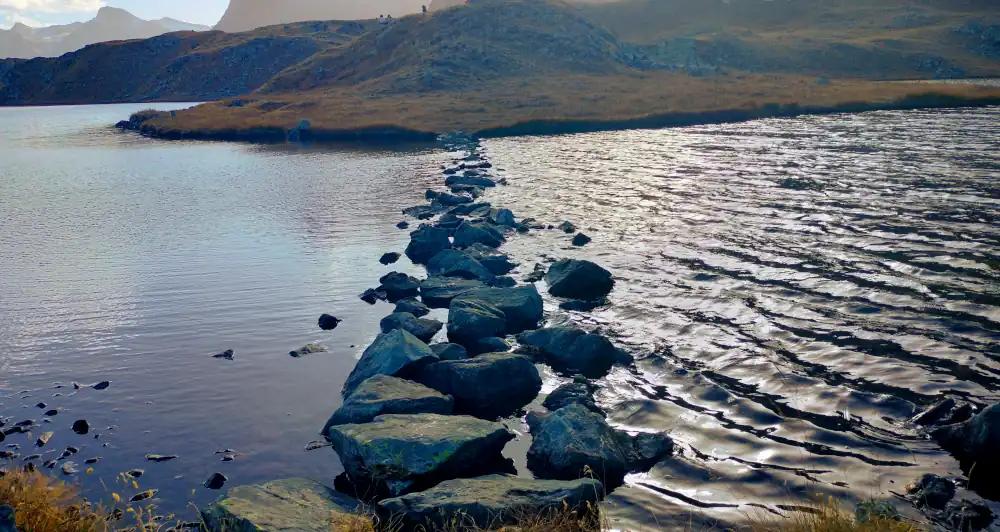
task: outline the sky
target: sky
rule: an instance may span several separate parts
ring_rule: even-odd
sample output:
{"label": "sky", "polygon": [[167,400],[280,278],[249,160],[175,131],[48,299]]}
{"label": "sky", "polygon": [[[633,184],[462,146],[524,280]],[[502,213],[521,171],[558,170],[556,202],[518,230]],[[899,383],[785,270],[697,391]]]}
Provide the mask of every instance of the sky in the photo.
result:
{"label": "sky", "polygon": [[39,26],[84,21],[93,18],[99,8],[105,5],[122,8],[143,19],[154,19],[169,17],[188,22],[209,25],[213,25],[219,21],[228,4],[228,0],[0,0],[0,28],[8,28],[18,21],[31,26]]}

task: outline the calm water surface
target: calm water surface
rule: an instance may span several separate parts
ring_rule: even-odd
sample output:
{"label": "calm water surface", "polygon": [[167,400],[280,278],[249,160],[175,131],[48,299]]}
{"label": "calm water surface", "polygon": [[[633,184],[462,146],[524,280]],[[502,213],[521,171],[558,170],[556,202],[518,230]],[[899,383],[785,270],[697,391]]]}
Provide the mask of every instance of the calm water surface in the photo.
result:
{"label": "calm water surface", "polygon": [[[584,249],[573,249],[563,233],[541,231],[513,238],[507,248],[528,272],[541,255],[590,257],[610,268],[619,281],[608,306],[586,315],[559,311],[554,300],[547,301],[550,323],[570,320],[600,327],[637,354],[639,372],[615,370],[599,397],[617,424],[639,430],[670,430],[683,451],[613,495],[615,524],[650,529],[734,520],[754,511],[773,512],[820,491],[846,498],[887,497],[923,471],[962,477],[958,463],[902,421],[945,394],[987,404],[1000,398],[1000,109],[830,116],[665,130],[492,140],[484,148],[512,185],[490,193],[489,200],[549,223],[572,220],[595,240]],[[159,487],[164,505],[175,510],[216,496],[199,486],[215,470],[229,475],[231,485],[302,474],[329,482],[342,469],[330,450],[302,451],[340,401],[339,388],[390,306],[366,306],[356,296],[387,270],[376,262],[382,252],[403,249],[408,235],[394,228],[401,208],[421,202],[424,188],[442,183],[439,167],[453,157],[427,148],[393,150],[157,142],[107,128],[139,106],[0,110],[0,385],[5,391],[0,414],[13,419],[42,417],[36,402],[65,409],[52,419],[52,453],[71,445],[83,447],[79,459],[103,455],[94,475],[82,477],[96,498],[104,490],[95,479],[138,466],[148,470],[144,487]],[[292,360],[286,352],[309,342],[322,342],[331,352]],[[347,319],[334,333],[317,331],[314,320],[324,311]],[[87,418],[102,436],[97,440],[65,430],[76,419]],[[112,380],[107,391],[54,386]],[[180,454],[174,462],[146,464],[144,453]],[[241,453],[236,462],[221,463],[214,451],[229,448]],[[234,348],[234,362],[212,359],[212,353]],[[529,442],[524,436],[508,450],[515,457]],[[394,269],[420,272],[407,263]],[[546,390],[559,383],[548,374]]]}

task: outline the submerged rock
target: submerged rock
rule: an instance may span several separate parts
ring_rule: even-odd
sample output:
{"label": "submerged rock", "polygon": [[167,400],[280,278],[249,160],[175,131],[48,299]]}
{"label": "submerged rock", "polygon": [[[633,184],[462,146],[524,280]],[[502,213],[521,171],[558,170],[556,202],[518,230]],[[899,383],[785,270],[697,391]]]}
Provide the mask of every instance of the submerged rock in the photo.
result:
{"label": "submerged rock", "polygon": [[230,349],[220,353],[213,355],[213,358],[229,360],[231,361],[234,360],[235,355],[234,350]]}
{"label": "submerged rock", "polygon": [[452,175],[445,179],[445,185],[449,187],[464,185],[469,185],[484,188],[491,188],[496,186],[496,182],[491,179],[490,178],[478,175],[472,176],[464,176]]}
{"label": "submerged rock", "polygon": [[327,434],[340,458],[349,480],[358,485],[370,485],[379,495],[396,496],[454,478],[470,477],[509,469],[510,463],[500,454],[507,442],[514,438],[514,434],[501,424],[466,416],[444,416],[434,414],[384,415],[369,423],[331,426]]}
{"label": "submerged rock", "polygon": [[439,362],[427,366],[414,377],[417,381],[440,392],[455,397],[455,412],[491,419],[510,415],[534,400],[541,388],[541,378],[534,364],[526,357],[510,353],[493,353],[469,359]]}
{"label": "submerged rock", "polygon": [[335,425],[368,423],[380,415],[391,414],[419,414],[426,413],[449,415],[453,412],[454,404],[453,398],[418,383],[386,375],[377,375],[364,381],[346,398],[343,404],[331,417],[322,430],[322,434],[326,434],[331,426]]}
{"label": "submerged rock", "polygon": [[512,288],[481,288],[468,291],[457,297],[454,301],[476,301],[499,309],[504,315],[507,322],[505,333],[511,334],[536,327],[543,317],[543,304],[542,299],[536,288],[532,285]]}
{"label": "submerged rock", "polygon": [[494,337],[506,330],[506,319],[504,313],[499,309],[482,301],[476,300],[464,300],[460,299],[454,301],[449,308],[448,325],[448,336],[450,340],[458,344],[467,345],[483,338]]}
{"label": "submerged rock", "polygon": [[654,434],[634,436],[612,429],[602,417],[579,404],[572,404],[546,416],[533,412],[527,416],[533,440],[527,456],[529,469],[539,478],[568,479],[583,478],[588,470],[599,478],[610,490],[623,484],[626,473],[645,471],[672,452],[673,444],[669,437],[664,434]]}
{"label": "submerged rock", "polygon": [[145,454],[145,460],[159,463],[173,460],[179,457],[176,455],[169,455],[149,454]]}
{"label": "submerged rock", "polygon": [[444,482],[428,490],[382,501],[378,506],[379,515],[399,519],[403,527],[414,528],[431,525],[446,530],[456,519],[470,529],[485,530],[504,524],[516,524],[523,515],[544,517],[548,514],[561,515],[565,510],[577,512],[581,516],[590,509],[596,508],[604,493],[603,486],[597,480],[585,479],[569,481],[537,480],[504,475],[491,475],[472,479],[457,479]]}
{"label": "submerged rock", "polygon": [[376,375],[382,374],[404,378],[427,365],[438,361],[437,355],[423,342],[405,330],[399,329],[386,333],[380,334],[365,351],[346,381],[342,391],[342,396],[346,399],[364,381]]}
{"label": "submerged rock", "polygon": [[406,274],[397,272],[390,272],[379,279],[380,284],[379,291],[385,293],[389,301],[397,301],[401,299],[417,295],[420,284],[420,280]]}
{"label": "submerged rock", "polygon": [[410,225],[408,221],[402,221],[398,223],[397,222],[396,227],[399,229],[408,229]]}
{"label": "submerged rock", "polygon": [[480,262],[467,253],[458,250],[448,249],[440,252],[430,259],[427,264],[428,275],[434,276],[457,277],[468,279],[477,279],[485,281],[489,281],[494,278],[494,274]]}
{"label": "submerged rock", "polygon": [[501,246],[506,240],[502,233],[487,224],[466,222],[459,226],[455,233],[454,240],[455,247],[460,248],[465,248],[478,243],[490,247],[495,248]]}
{"label": "submerged rock", "polygon": [[328,314],[322,314],[318,320],[318,325],[321,330],[335,330],[342,321],[340,319]]}
{"label": "submerged rock", "polygon": [[1000,455],[997,451],[1000,447],[1000,404],[995,404],[988,407],[967,421],[958,424],[945,426],[934,430],[931,434],[943,448],[962,459],[976,462],[976,473],[989,478],[1000,473]]}
{"label": "submerged rock", "polygon": [[568,311],[585,312],[589,312],[595,309],[609,304],[608,299],[598,299],[594,300],[571,300],[560,303],[559,308]]}
{"label": "submerged rock", "polygon": [[555,411],[573,404],[578,404],[593,412],[605,417],[606,415],[604,411],[598,407],[593,396],[597,389],[597,386],[586,382],[571,382],[560,386],[547,396],[542,405],[550,411]]}
{"label": "submerged rock", "polygon": [[379,261],[382,265],[390,265],[396,263],[401,257],[400,253],[394,252],[389,252],[384,254],[383,254]]}
{"label": "submerged rock", "polygon": [[327,351],[326,347],[320,344],[315,344],[311,343],[304,346],[298,349],[289,352],[289,355],[293,357],[298,358],[311,354],[321,353]]}
{"label": "submerged rock", "polygon": [[213,490],[218,490],[222,488],[228,480],[226,476],[220,473],[216,472],[207,479],[204,484],[205,488]]}
{"label": "submerged rock", "polygon": [[404,253],[415,263],[420,264],[424,264],[435,255],[445,249],[451,247],[449,230],[424,224],[410,234],[411,239]]}
{"label": "submerged rock", "polygon": [[385,293],[373,288],[369,288],[359,296],[360,299],[373,306],[377,301],[382,300],[386,300],[387,296]]}
{"label": "submerged rock", "polygon": [[569,234],[575,233],[577,229],[574,224],[568,221],[563,221],[558,227],[562,232]]}
{"label": "submerged rock", "polygon": [[948,425],[966,421],[973,415],[973,408],[971,404],[965,401],[957,402],[950,397],[940,401],[911,419],[914,424],[922,426]]}
{"label": "submerged rock", "polygon": [[546,281],[549,286],[549,293],[558,297],[562,297],[578,299],[595,299],[607,296],[613,288],[614,281],[610,272],[596,264],[587,260],[564,259],[552,264],[546,276]]}
{"label": "submerged rock", "polygon": [[442,323],[436,320],[416,317],[412,314],[404,312],[396,312],[382,319],[380,323],[380,328],[383,333],[387,333],[397,329],[402,329],[412,334],[425,343],[429,342],[443,327]]}
{"label": "submerged rock", "polygon": [[448,307],[455,298],[475,290],[487,287],[481,281],[439,276],[432,276],[422,282],[420,286],[420,294],[422,299],[428,306],[435,307]]}
{"label": "submerged rock", "polygon": [[591,238],[583,233],[578,233],[572,240],[572,246],[582,247],[588,244],[593,240]]}
{"label": "submerged rock", "polygon": [[516,221],[514,215],[511,210],[504,208],[492,209],[488,217],[489,221],[499,226],[510,228],[516,226]]}
{"label": "submerged rock", "polygon": [[413,298],[405,298],[396,302],[396,306],[394,310],[395,313],[400,313],[402,312],[409,313],[419,318],[425,316],[430,313],[430,309],[423,303]]}
{"label": "submerged rock", "polygon": [[90,427],[89,423],[85,420],[78,420],[73,423],[72,428],[73,432],[79,435],[85,435],[89,433]]}
{"label": "submerged rock", "polygon": [[448,207],[452,207],[464,204],[470,204],[474,201],[471,196],[450,194],[451,193],[438,193],[438,195],[433,199],[435,204]]}
{"label": "submerged rock", "polygon": [[558,370],[571,373],[579,373],[591,378],[599,378],[604,376],[616,362],[627,361],[627,356],[618,349],[605,337],[597,333],[584,331],[574,327],[555,327],[526,332],[519,335],[518,340],[521,344],[534,347],[541,353],[543,360]]}
{"label": "submerged rock", "polygon": [[346,529],[346,523],[359,523],[357,530],[366,530],[371,525],[357,513],[361,502],[308,479],[298,478],[270,482],[258,485],[237,486],[230,489],[226,497],[201,511],[202,518],[209,530],[242,531],[269,531],[330,532],[338,524]]}
{"label": "submerged rock", "polygon": [[544,279],[547,273],[547,268],[543,265],[537,262],[534,266],[533,271],[525,275],[522,279],[525,283],[533,283],[538,282]]}

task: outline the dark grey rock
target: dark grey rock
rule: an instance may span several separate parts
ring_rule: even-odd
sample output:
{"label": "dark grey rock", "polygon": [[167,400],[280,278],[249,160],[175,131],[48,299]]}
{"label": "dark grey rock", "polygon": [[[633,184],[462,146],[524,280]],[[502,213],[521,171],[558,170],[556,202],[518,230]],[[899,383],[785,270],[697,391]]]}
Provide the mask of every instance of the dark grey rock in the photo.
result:
{"label": "dark grey rock", "polygon": [[453,411],[454,399],[418,383],[386,375],[377,375],[364,381],[346,398],[343,404],[328,420],[321,433],[326,435],[330,427],[335,425],[368,423],[380,415],[391,414],[416,414],[427,413],[450,415]]}
{"label": "dark grey rock", "polygon": [[0,532],[18,532],[16,525],[16,518],[14,509],[9,505],[0,505]]}
{"label": "dark grey rock", "polygon": [[321,330],[332,330],[336,329],[338,325],[343,321],[329,314],[322,314],[318,320],[318,325]]}
{"label": "dark grey rock", "polygon": [[461,205],[452,208],[449,212],[458,216],[470,216],[479,217],[486,216],[491,208],[491,204],[488,202],[480,202],[471,204]]}
{"label": "dark grey rock", "polygon": [[400,253],[394,252],[389,252],[384,254],[380,259],[379,262],[384,265],[388,265],[396,263],[401,257]]}
{"label": "dark grey rock", "polygon": [[951,398],[947,398],[933,405],[926,410],[915,416],[911,420],[914,424],[926,427],[948,425],[959,423],[969,420],[972,416],[974,412],[972,405],[965,401],[957,401]]}
{"label": "dark grey rock", "polygon": [[444,416],[433,414],[383,415],[369,423],[331,426],[328,434],[350,480],[358,485],[370,485],[379,495],[396,496],[454,478],[471,477],[507,469],[510,463],[501,454],[506,443],[514,438],[514,434],[501,424],[466,416]]}
{"label": "dark grey rock", "polygon": [[537,262],[534,266],[533,271],[525,275],[522,279],[525,283],[533,283],[538,282],[544,279],[547,273],[547,268],[543,265]]}
{"label": "dark grey rock", "polygon": [[937,510],[943,510],[956,494],[956,488],[953,482],[934,474],[924,474],[905,487],[906,491],[918,508],[926,507]]}
{"label": "dark grey rock", "polygon": [[300,532],[329,532],[333,529],[332,522],[345,523],[362,519],[359,515],[360,502],[309,479],[297,478],[270,482],[258,485],[237,486],[230,489],[226,497],[201,511],[202,518],[209,530],[233,532],[295,531]]}
{"label": "dark grey rock", "polygon": [[608,299],[598,299],[594,300],[571,300],[560,303],[559,308],[568,311],[585,312],[589,312],[595,309],[609,304]]}
{"label": "dark grey rock", "polygon": [[543,317],[543,300],[534,285],[511,288],[481,288],[468,291],[459,296],[454,300],[471,301],[478,301],[497,308],[503,313],[507,321],[507,327],[505,333],[511,334],[536,327]]}
{"label": "dark grey rock", "polygon": [[549,292],[554,296],[578,299],[593,299],[605,297],[614,288],[614,281],[610,272],[596,264],[587,260],[564,259],[552,264],[546,276],[546,281],[549,286]]}
{"label": "dark grey rock", "polygon": [[606,416],[605,412],[597,406],[596,402],[593,396],[598,386],[584,382],[570,382],[557,388],[547,396],[542,405],[552,412],[573,404],[579,404],[587,409],[604,417]]}
{"label": "dark grey rock", "polygon": [[994,515],[987,505],[979,501],[972,501],[964,500],[950,502],[945,510],[945,520],[952,528],[952,530],[963,531],[975,531],[987,529],[993,521]]}
{"label": "dark grey rock", "polygon": [[536,368],[529,358],[511,353],[494,353],[463,360],[438,362],[422,369],[414,378],[418,382],[455,398],[455,411],[490,419],[510,415],[529,403],[536,397],[541,388],[541,378]]}
{"label": "dark grey rock", "polygon": [[380,334],[365,351],[345,383],[342,392],[342,397],[347,398],[364,381],[376,375],[382,374],[405,378],[410,374],[420,370],[427,365],[438,361],[437,355],[423,342],[405,330],[398,329],[387,333]]}
{"label": "dark grey rock", "polygon": [[433,199],[435,203],[446,207],[452,207],[464,204],[470,204],[475,200],[470,196],[460,195],[456,195],[448,193],[441,193]]}
{"label": "dark grey rock", "polygon": [[491,222],[497,225],[510,228],[516,226],[516,220],[511,210],[504,208],[492,209],[488,217]]}
{"label": "dark grey rock", "polygon": [[89,433],[90,427],[89,423],[85,420],[78,420],[73,423],[72,428],[73,432],[79,435],[85,435]]}
{"label": "dark grey rock", "polygon": [[416,230],[410,233],[411,239],[404,253],[415,263],[423,264],[439,252],[450,247],[451,247],[450,232],[446,229],[423,224]]}
{"label": "dark grey rock", "polygon": [[412,314],[404,312],[394,313],[382,319],[380,323],[380,328],[383,333],[388,333],[397,329],[402,329],[412,334],[425,343],[430,342],[433,337],[443,328],[443,324],[439,321],[433,319],[417,318]]}
{"label": "dark grey rock", "polygon": [[398,223],[397,222],[396,227],[399,229],[408,229],[410,225],[408,221],[402,221]]}
{"label": "dark grey rock", "polygon": [[463,219],[450,212],[443,215],[436,221],[435,226],[441,228],[446,229],[450,232],[452,232],[460,226],[464,221]]}
{"label": "dark grey rock", "polygon": [[1000,404],[995,404],[988,407],[967,421],[960,423],[946,426],[933,430],[931,434],[941,446],[961,459],[976,462],[976,474],[989,478],[1000,473],[1000,455],[997,451],[1000,447]]}
{"label": "dark grey rock", "polygon": [[373,306],[378,300],[387,300],[387,295],[383,292],[377,289],[369,288],[359,296],[360,299]]}
{"label": "dark grey rock", "polygon": [[421,281],[416,278],[400,272],[390,272],[381,278],[379,291],[384,292],[389,300],[394,302],[407,297],[411,297],[417,295]]}
{"label": "dark grey rock", "polygon": [[545,516],[550,513],[560,515],[567,510],[583,515],[592,508],[596,508],[604,493],[603,486],[593,478],[568,481],[538,480],[502,475],[491,475],[472,479],[457,479],[444,482],[428,490],[382,501],[378,505],[379,515],[398,519],[403,527],[409,529],[430,526],[444,530],[457,519],[470,529],[487,530],[500,525],[517,524],[522,515]]}
{"label": "dark grey rock", "polygon": [[483,338],[492,337],[502,333],[506,328],[506,319],[504,313],[499,309],[480,300],[469,300],[460,299],[453,301],[449,309],[448,324],[448,336],[451,341],[459,344],[466,345]]}
{"label": "dark grey rock", "polygon": [[439,276],[432,276],[422,282],[420,288],[420,295],[425,304],[431,307],[448,307],[455,298],[478,289],[485,288],[485,284],[477,280],[468,280],[464,279]]}
{"label": "dark grey rock", "polygon": [[546,415],[533,412],[527,418],[533,439],[528,455],[528,466],[538,478],[572,479],[585,477],[585,471],[590,471],[611,490],[623,484],[626,473],[645,471],[672,452],[672,440],[664,434],[650,434],[633,436],[610,427],[601,415],[596,414],[580,404],[573,404]]}
{"label": "dark grey rock", "polygon": [[439,191],[435,191],[431,189],[429,189],[425,191],[425,199],[430,200],[432,200],[436,198],[441,194]]}
{"label": "dark grey rock", "polygon": [[502,288],[513,288],[517,286],[517,282],[513,278],[505,276],[495,278],[488,284],[493,287]]}
{"label": "dark grey rock", "polygon": [[510,257],[506,254],[488,246],[478,243],[468,247],[464,251],[470,256],[478,261],[494,275],[498,276],[507,274],[516,268],[517,264],[511,261]]}
{"label": "dark grey rock", "polygon": [[481,263],[469,254],[459,250],[447,249],[437,254],[427,262],[428,275],[435,276],[458,277],[468,279],[477,279],[489,282],[494,278],[494,274]]}
{"label": "dark grey rock", "polygon": [[466,348],[458,344],[450,343],[440,343],[429,346],[438,356],[441,361],[456,360],[462,360],[468,358],[469,356]]}
{"label": "dark grey rock", "polygon": [[621,357],[620,351],[605,337],[597,333],[584,331],[574,327],[558,327],[554,328],[545,328],[520,334],[518,338],[519,343],[537,348],[546,362],[558,370],[570,373],[579,373],[592,378],[603,377]]}
{"label": "dark grey rock", "polygon": [[495,337],[486,337],[469,343],[467,348],[470,357],[474,357],[480,355],[488,353],[505,353],[509,351],[511,347],[503,338]]}
{"label": "dark grey rock", "polygon": [[430,309],[423,303],[413,298],[405,298],[396,302],[396,304],[394,312],[398,313],[403,312],[409,313],[419,318],[425,316],[430,313]]}
{"label": "dark grey rock", "polygon": [[449,187],[463,185],[470,185],[485,188],[491,188],[496,186],[496,183],[490,178],[478,175],[474,176],[461,176],[453,175],[446,178],[445,185]]}
{"label": "dark grey rock", "polygon": [[213,490],[218,490],[222,488],[228,480],[227,476],[217,472],[213,474],[205,481],[204,486],[205,488]]}
{"label": "dark grey rock", "polygon": [[583,233],[578,233],[572,240],[572,245],[579,247],[584,246],[588,244],[593,240],[591,238]]}
{"label": "dark grey rock", "polygon": [[213,358],[229,360],[231,361],[234,360],[235,355],[234,350],[230,349],[223,352],[213,355]]}
{"label": "dark grey rock", "polygon": [[557,228],[568,234],[572,234],[577,230],[576,226],[572,223],[568,221],[563,221]]}
{"label": "dark grey rock", "polygon": [[465,248],[473,245],[477,243],[495,248],[501,246],[506,240],[502,233],[494,228],[485,224],[479,223],[464,222],[457,229],[454,236],[454,245],[458,248]]}

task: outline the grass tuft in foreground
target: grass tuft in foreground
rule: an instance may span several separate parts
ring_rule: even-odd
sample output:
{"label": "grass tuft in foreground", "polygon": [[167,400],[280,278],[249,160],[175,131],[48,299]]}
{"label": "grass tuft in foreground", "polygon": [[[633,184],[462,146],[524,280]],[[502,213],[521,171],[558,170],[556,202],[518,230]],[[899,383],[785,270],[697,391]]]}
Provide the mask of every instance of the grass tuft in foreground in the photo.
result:
{"label": "grass tuft in foreground", "polygon": [[107,526],[102,518],[94,512],[79,495],[75,487],[40,473],[39,472],[9,471],[0,478],[0,504],[10,505],[14,510],[18,530],[22,532],[93,532],[106,530]]}
{"label": "grass tuft in foreground", "polygon": [[889,511],[881,511],[883,503],[862,503],[861,507],[869,509],[856,514],[844,510],[836,499],[830,498],[823,504],[808,507],[807,511],[794,512],[789,518],[777,519],[772,517],[764,518],[760,515],[748,516],[749,525],[741,530],[745,532],[919,532],[922,530],[912,523],[901,520],[890,506],[885,506]]}

